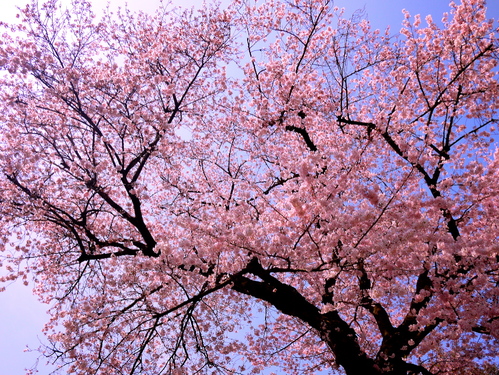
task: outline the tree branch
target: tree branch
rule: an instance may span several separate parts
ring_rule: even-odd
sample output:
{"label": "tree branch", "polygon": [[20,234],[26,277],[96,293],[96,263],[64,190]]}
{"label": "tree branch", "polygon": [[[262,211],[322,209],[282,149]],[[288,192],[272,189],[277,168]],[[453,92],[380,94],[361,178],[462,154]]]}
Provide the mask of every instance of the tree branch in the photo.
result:
{"label": "tree branch", "polygon": [[284,128],[288,131],[296,132],[302,136],[309,150],[314,152],[318,150],[316,146],[311,139],[306,129],[290,125],[288,125]]}

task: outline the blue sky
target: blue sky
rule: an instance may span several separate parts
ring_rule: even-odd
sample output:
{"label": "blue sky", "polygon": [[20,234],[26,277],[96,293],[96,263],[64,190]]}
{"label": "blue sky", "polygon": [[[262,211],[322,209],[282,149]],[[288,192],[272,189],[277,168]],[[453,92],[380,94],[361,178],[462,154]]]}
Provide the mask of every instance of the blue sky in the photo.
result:
{"label": "blue sky", "polygon": [[[10,286],[6,292],[0,294],[0,375],[11,375],[24,374],[23,368],[30,367],[35,363],[37,354],[22,352],[27,345],[36,348],[43,337],[41,330],[44,323],[48,318],[45,314],[46,306],[41,305],[32,294],[29,288],[18,283]],[[447,0],[337,0],[336,5],[346,8],[348,14],[359,8],[364,8],[369,19],[374,27],[383,29],[388,25],[392,25],[391,30],[393,34],[399,30],[403,16],[401,10],[405,8],[413,15],[418,14],[425,15],[432,14],[435,20],[440,20],[442,13],[449,10]],[[123,6],[126,2],[132,10],[143,10],[150,13],[159,5],[159,0],[109,0],[112,7]],[[11,21],[15,19],[16,7],[24,5],[28,0],[0,0],[0,21]],[[488,0],[488,16],[499,20],[499,0]],[[176,5],[189,6],[201,3],[201,1],[191,0],[173,0]],[[102,9],[108,1],[90,0],[96,7]],[[51,372],[49,367],[39,366],[39,375],[47,375]]]}

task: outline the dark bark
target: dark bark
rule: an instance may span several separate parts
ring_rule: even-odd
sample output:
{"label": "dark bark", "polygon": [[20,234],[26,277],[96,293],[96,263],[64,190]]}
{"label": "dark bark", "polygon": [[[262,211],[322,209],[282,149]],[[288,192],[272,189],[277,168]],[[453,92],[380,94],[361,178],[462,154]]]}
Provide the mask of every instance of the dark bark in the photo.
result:
{"label": "dark bark", "polygon": [[294,126],[289,125],[284,128],[288,131],[290,131],[295,132],[301,135],[306,144],[309,149],[309,150],[314,152],[317,151],[317,147],[312,140],[306,129]]}
{"label": "dark bark", "polygon": [[[407,363],[401,358],[409,353],[412,348],[404,350],[399,349],[409,340],[413,339],[421,341],[424,336],[421,332],[409,332],[403,323],[398,329],[391,326],[384,333],[382,349],[388,352],[395,354],[394,358],[382,358],[386,356],[379,356],[375,359],[370,358],[362,349],[359,344],[356,332],[335,310],[323,313],[303,296],[293,287],[280,281],[267,270],[262,267],[257,258],[253,258],[248,265],[245,270],[232,278],[232,290],[266,301],[284,314],[295,317],[314,329],[331,350],[335,357],[336,363],[344,369],[347,375],[396,375],[421,374],[427,375],[431,373],[422,367]],[[422,290],[428,287],[427,274],[423,273],[417,289]],[[381,316],[384,311],[380,305],[373,302],[373,310]],[[260,281],[247,277],[248,274],[258,277]]]}

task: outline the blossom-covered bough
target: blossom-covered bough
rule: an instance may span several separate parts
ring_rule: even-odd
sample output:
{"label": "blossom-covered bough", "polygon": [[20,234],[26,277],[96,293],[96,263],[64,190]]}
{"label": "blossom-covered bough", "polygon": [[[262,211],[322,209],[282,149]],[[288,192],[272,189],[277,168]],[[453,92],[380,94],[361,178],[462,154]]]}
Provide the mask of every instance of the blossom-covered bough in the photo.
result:
{"label": "blossom-covered bough", "polygon": [[236,0],[225,11],[209,4],[197,12],[163,7],[154,16],[123,12],[96,20],[86,0],[75,0],[69,10],[54,1],[26,6],[18,26],[5,25],[0,47],[0,228],[2,266],[9,272],[2,280],[32,279],[38,296],[51,305],[51,319],[45,328],[50,344],[41,350],[66,374],[244,374],[279,368],[280,373],[304,374],[324,371],[371,375],[483,374],[493,365],[499,349],[499,180],[497,63],[499,56],[497,24],[486,19],[483,0],[467,0],[451,5],[440,26],[429,17],[424,22],[407,14],[399,36],[374,30],[359,15],[347,20],[329,0]]}

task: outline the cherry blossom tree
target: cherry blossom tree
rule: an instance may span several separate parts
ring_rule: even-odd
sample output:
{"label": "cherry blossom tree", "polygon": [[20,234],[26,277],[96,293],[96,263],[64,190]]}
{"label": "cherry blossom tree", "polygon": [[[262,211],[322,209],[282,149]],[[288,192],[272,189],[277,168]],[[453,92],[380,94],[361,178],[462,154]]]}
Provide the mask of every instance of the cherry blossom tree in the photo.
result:
{"label": "cherry blossom tree", "polygon": [[466,0],[450,6],[441,23],[406,14],[399,35],[372,29],[359,13],[348,19],[328,0],[235,0],[226,11],[208,4],[198,11],[162,7],[154,16],[123,11],[97,20],[86,0],[74,0],[70,10],[51,0],[42,5],[35,1],[23,10],[19,25],[5,25],[0,47],[0,213],[1,261],[9,273],[3,280],[33,280],[37,294],[52,307],[46,333],[50,344],[41,350],[68,374],[248,374],[280,368],[279,373],[308,374],[321,372],[374,375],[481,374],[492,367],[499,348],[499,165],[498,134],[499,84],[497,78],[499,47],[497,23],[486,19],[484,0]]}

